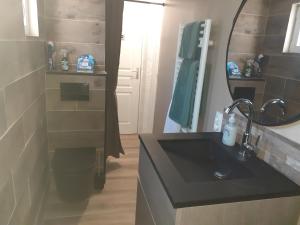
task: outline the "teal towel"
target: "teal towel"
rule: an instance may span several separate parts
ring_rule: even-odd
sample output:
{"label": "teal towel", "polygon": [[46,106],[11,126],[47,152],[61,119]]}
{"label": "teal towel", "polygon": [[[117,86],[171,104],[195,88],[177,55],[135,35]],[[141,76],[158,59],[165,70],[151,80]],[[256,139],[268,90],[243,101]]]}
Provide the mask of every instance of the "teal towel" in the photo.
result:
{"label": "teal towel", "polygon": [[184,28],[182,36],[181,45],[179,55],[181,58],[188,59],[195,59],[199,58],[201,49],[198,46],[200,42],[199,40],[201,27],[201,23],[199,22],[194,22],[186,25]]}
{"label": "teal towel", "polygon": [[179,72],[174,92],[169,114],[170,119],[171,119],[179,124],[184,128],[188,128],[191,126],[192,122],[193,113],[195,96],[197,81],[198,72],[199,66],[199,62],[187,59],[185,59],[182,64]]}

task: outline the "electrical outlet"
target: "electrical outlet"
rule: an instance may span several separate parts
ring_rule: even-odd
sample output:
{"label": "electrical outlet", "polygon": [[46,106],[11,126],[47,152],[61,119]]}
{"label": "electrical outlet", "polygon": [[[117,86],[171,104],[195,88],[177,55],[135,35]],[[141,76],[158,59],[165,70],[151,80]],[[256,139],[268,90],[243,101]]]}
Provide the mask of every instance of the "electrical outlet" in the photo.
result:
{"label": "electrical outlet", "polygon": [[221,132],[222,130],[223,117],[223,113],[217,111],[215,117],[213,129],[215,132]]}

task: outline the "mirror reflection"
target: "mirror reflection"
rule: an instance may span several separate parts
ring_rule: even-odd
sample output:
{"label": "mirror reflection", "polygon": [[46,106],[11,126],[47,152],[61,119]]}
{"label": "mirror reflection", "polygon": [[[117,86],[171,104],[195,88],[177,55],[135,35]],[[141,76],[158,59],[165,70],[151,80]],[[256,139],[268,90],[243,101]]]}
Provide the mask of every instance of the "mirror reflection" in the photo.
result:
{"label": "mirror reflection", "polygon": [[[255,122],[265,125],[282,125],[294,121],[299,117],[300,111],[300,70],[299,66],[300,58],[300,4],[296,1],[272,0],[247,0],[241,8],[235,23],[228,48],[227,63],[227,76],[229,88],[233,99],[244,98],[248,99],[254,102],[255,112]],[[247,109],[240,108],[241,112],[247,112]]]}

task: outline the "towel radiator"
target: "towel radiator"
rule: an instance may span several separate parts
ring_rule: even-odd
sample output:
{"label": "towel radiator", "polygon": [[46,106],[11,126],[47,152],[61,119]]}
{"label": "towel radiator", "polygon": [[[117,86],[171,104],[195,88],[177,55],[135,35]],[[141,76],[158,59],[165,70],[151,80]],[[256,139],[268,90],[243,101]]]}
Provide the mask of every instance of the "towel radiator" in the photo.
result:
{"label": "towel radiator", "polygon": [[[205,75],[208,50],[209,46],[213,46],[213,42],[210,40],[211,24],[211,19],[204,20],[201,26],[205,28],[201,30],[199,36],[199,43],[198,47],[201,48],[201,53],[199,63],[199,68],[197,80],[196,91],[194,105],[192,123],[190,128],[183,128],[177,123],[170,119],[169,116],[170,106],[167,116],[164,129],[164,133],[181,133],[179,132],[190,133],[197,132],[201,106],[203,91],[203,86]],[[182,37],[185,24],[181,24],[179,28],[177,47],[176,59],[174,76],[173,91],[174,92],[179,72],[183,59],[179,57],[179,52],[180,50]],[[171,101],[170,107],[172,103]]]}

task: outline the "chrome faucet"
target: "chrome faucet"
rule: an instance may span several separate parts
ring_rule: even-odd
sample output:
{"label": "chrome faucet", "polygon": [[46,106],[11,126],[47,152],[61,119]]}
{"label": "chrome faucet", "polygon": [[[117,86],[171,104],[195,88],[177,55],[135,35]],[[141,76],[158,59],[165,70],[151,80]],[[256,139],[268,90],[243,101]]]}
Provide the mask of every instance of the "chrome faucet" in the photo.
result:
{"label": "chrome faucet", "polygon": [[283,118],[285,116],[287,112],[286,111],[286,106],[287,102],[285,100],[278,98],[274,98],[276,99],[271,99],[265,102],[261,108],[260,111],[261,113],[265,113],[269,107],[270,105],[274,104],[278,105],[281,109],[282,110],[282,114]]}
{"label": "chrome faucet", "polygon": [[248,110],[249,112],[247,124],[246,129],[243,135],[241,147],[240,151],[238,156],[239,160],[244,161],[248,160],[255,151],[255,145],[254,147],[251,143],[252,136],[251,134],[252,124],[254,113],[254,109],[253,104],[250,100],[246,99],[236,99],[230,106],[225,109],[225,113],[228,114],[229,114],[237,107],[242,104],[244,104],[248,106]]}

